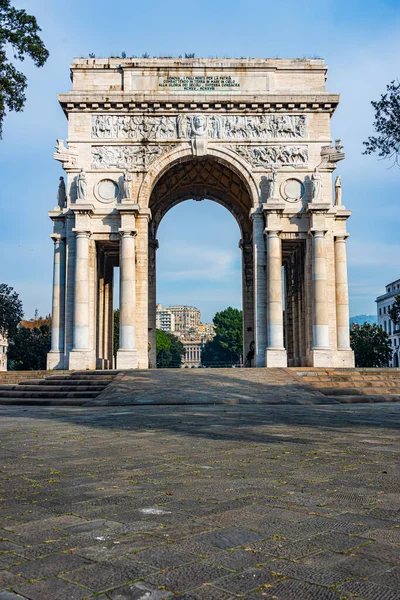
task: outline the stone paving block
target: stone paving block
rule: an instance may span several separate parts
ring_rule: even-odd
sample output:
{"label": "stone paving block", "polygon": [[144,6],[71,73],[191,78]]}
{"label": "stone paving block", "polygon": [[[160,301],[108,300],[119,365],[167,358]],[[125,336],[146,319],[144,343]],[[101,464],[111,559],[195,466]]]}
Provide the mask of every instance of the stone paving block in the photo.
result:
{"label": "stone paving block", "polygon": [[174,567],[195,561],[196,557],[187,553],[177,551],[169,545],[165,546],[160,546],[144,551],[134,553],[132,557],[135,561],[142,562],[152,565],[156,568],[162,569]]}
{"label": "stone paving block", "polygon": [[0,591],[0,600],[24,600],[24,598],[18,594],[14,593],[15,592],[4,591]]}
{"label": "stone paving block", "polygon": [[13,553],[7,552],[8,553],[0,554],[0,570],[2,570],[11,567],[11,566],[25,562],[24,558],[20,556]]}
{"label": "stone paving block", "polygon": [[199,557],[208,557],[220,552],[220,548],[216,546],[211,545],[207,545],[193,538],[189,538],[182,541],[171,544],[171,549],[174,549],[179,552],[188,553],[195,555]]}
{"label": "stone paving block", "polygon": [[216,588],[212,585],[205,585],[201,587],[186,593],[179,594],[173,597],[181,600],[234,600],[232,596],[221,590]]}
{"label": "stone paving block", "polygon": [[226,568],[235,571],[241,571],[253,566],[265,564],[271,560],[271,557],[265,555],[265,554],[246,548],[248,549],[237,549],[229,551],[221,552],[208,559],[207,563]]}
{"label": "stone paving block", "polygon": [[273,572],[311,583],[323,586],[328,587],[342,581],[346,578],[346,575],[339,573],[335,573],[325,569],[320,569],[298,563],[278,560],[270,563],[269,567]]}
{"label": "stone paving block", "polygon": [[161,542],[160,539],[146,535],[136,535],[131,537],[123,539],[117,539],[96,544],[96,545],[80,548],[71,549],[73,553],[85,558],[96,561],[101,561],[136,552],[147,547],[155,546]]}
{"label": "stone paving block", "polygon": [[254,542],[263,538],[263,536],[253,531],[248,530],[235,527],[231,527],[214,532],[206,533],[194,539],[195,540],[206,545],[211,545],[221,549],[231,548]]}
{"label": "stone paving block", "polygon": [[267,597],[275,600],[340,600],[340,596],[337,592],[305,582],[287,579],[287,580],[282,581],[263,591],[248,595],[248,600],[265,600]]}
{"label": "stone paving block", "polygon": [[279,539],[270,539],[254,543],[250,545],[250,548],[273,556],[286,558],[289,559],[297,559],[307,555],[319,552],[320,546],[307,540],[301,540],[293,542],[291,541]]}
{"label": "stone paving block", "polygon": [[248,569],[238,574],[228,576],[213,583],[214,586],[236,595],[246,594],[263,586],[272,584],[279,580],[279,575],[273,574],[272,568],[269,564],[268,567],[254,568]]}
{"label": "stone paving block", "polygon": [[[165,590],[159,590],[148,583],[144,582],[137,582],[117,589],[109,593],[108,596],[112,600],[162,600],[172,596],[172,593]],[[97,595],[96,598],[100,598]]]}
{"label": "stone paving block", "polygon": [[372,574],[383,572],[387,567],[378,561],[369,560],[352,556],[338,561],[330,567],[331,569],[339,572],[339,573],[361,578],[373,579]]}
{"label": "stone paving block", "polygon": [[392,529],[378,529],[372,530],[362,534],[364,536],[370,539],[374,539],[383,542],[387,542],[395,544],[400,544],[400,528],[398,527]]}
{"label": "stone paving block", "polygon": [[1,572],[0,570],[0,591],[5,590],[21,583],[25,581],[25,579],[21,577],[7,571],[2,570]]}
{"label": "stone paving block", "polygon": [[30,600],[51,600],[55,599],[60,600],[81,600],[82,598],[86,598],[91,594],[88,590],[72,584],[56,577],[53,577],[48,579],[30,583],[15,588],[17,592]]}
{"label": "stone paving block", "polygon": [[228,570],[203,563],[194,563],[177,568],[155,576],[148,577],[147,580],[151,583],[159,587],[164,587],[173,592],[184,592],[195,588],[206,583],[211,583],[229,573]]}
{"label": "stone paving block", "polygon": [[338,533],[328,533],[316,536],[310,539],[311,542],[320,547],[326,549],[338,552],[344,552],[349,550],[353,548],[356,548],[367,542],[364,539],[359,537]]}
{"label": "stone paving block", "polygon": [[90,562],[80,557],[67,554],[57,554],[47,557],[27,562],[9,569],[10,572],[15,574],[20,575],[26,579],[39,579],[52,576],[65,571],[70,571],[89,563]]}
{"label": "stone paving block", "polygon": [[384,585],[395,589],[400,590],[400,568],[394,567],[396,568],[391,568],[383,570],[369,578],[371,581],[380,585]]}
{"label": "stone paving block", "polygon": [[340,590],[347,594],[352,594],[365,600],[400,600],[400,592],[384,586],[378,585],[374,583],[365,581],[353,580],[340,585]]}
{"label": "stone paving block", "polygon": [[128,559],[115,559],[106,563],[92,564],[72,571],[63,575],[63,578],[71,582],[85,587],[95,592],[105,591],[134,581],[144,577],[155,569],[147,565],[137,563]]}
{"label": "stone paving block", "polygon": [[392,545],[379,542],[372,542],[355,549],[353,552],[358,556],[362,556],[371,557],[375,559],[378,559],[384,562],[395,564],[400,564],[400,553],[398,547]]}
{"label": "stone paving block", "polygon": [[305,556],[297,560],[302,564],[305,564],[313,567],[320,568],[325,568],[330,569],[334,566],[338,564],[345,559],[345,554],[340,554],[326,550],[314,554]]}

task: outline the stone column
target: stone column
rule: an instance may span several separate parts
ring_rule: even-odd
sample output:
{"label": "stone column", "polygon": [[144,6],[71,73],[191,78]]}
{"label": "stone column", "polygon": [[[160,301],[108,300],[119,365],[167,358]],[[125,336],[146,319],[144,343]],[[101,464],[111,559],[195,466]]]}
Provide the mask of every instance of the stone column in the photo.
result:
{"label": "stone column", "polygon": [[120,246],[120,333],[119,348],[117,354],[117,369],[133,369],[138,367],[138,353],[136,347],[136,285],[135,242],[136,230],[131,230],[120,230],[121,237]]}
{"label": "stone column", "polygon": [[254,359],[256,367],[265,367],[265,354],[267,341],[266,318],[266,258],[264,232],[264,216],[262,212],[255,212],[252,214],[253,224],[253,248],[254,270],[254,313],[255,329],[254,333],[255,349],[255,355]]}
{"label": "stone column", "polygon": [[148,262],[149,248],[148,239],[149,221],[151,214],[148,209],[140,209],[136,217],[137,238],[136,239],[136,345],[138,352],[138,367],[147,369],[149,361],[148,343],[149,339],[149,290],[148,283],[149,269]]}
{"label": "stone column", "polygon": [[313,300],[313,346],[312,350],[314,355],[313,366],[323,366],[321,365],[316,353],[322,354],[329,349],[329,318],[328,313],[327,290],[326,250],[325,245],[325,231],[321,230],[317,230],[313,232],[312,245],[312,278]]}
{"label": "stone column", "polygon": [[337,349],[340,354],[339,359],[343,366],[354,366],[354,356],[350,346],[349,308],[347,267],[346,242],[347,234],[339,236],[336,236],[334,244],[335,252],[335,277],[336,299],[337,345]]}
{"label": "stone column", "polygon": [[74,284],[73,326],[73,348],[70,354],[69,365],[70,370],[78,370],[90,368],[89,345],[89,288],[90,284],[89,267],[89,240],[91,233],[88,231],[75,229],[75,261]]}
{"label": "stone column", "polygon": [[156,367],[156,256],[159,245],[157,239],[150,239],[149,242],[148,276],[148,287],[149,285],[148,294],[149,298],[148,303],[148,318],[149,342],[151,347],[149,353],[149,367],[154,368]]}
{"label": "stone column", "polygon": [[52,305],[51,347],[47,357],[47,369],[59,369],[64,367],[64,350],[65,328],[65,285],[66,263],[66,257],[65,240],[59,234],[52,234],[52,238],[54,242],[53,284]]}
{"label": "stone column", "polygon": [[267,239],[267,346],[265,354],[265,366],[270,367],[287,367],[287,359],[286,350],[284,346],[283,331],[283,308],[282,285],[282,252],[281,241],[278,231],[267,231],[266,235]]}

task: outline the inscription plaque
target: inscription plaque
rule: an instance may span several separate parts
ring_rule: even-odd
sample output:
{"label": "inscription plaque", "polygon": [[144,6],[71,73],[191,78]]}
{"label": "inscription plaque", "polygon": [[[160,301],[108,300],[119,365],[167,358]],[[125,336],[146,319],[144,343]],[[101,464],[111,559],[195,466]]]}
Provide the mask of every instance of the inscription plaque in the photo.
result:
{"label": "inscription plaque", "polygon": [[186,91],[216,91],[234,88],[240,88],[240,83],[231,76],[167,76],[159,78],[159,88],[171,88]]}

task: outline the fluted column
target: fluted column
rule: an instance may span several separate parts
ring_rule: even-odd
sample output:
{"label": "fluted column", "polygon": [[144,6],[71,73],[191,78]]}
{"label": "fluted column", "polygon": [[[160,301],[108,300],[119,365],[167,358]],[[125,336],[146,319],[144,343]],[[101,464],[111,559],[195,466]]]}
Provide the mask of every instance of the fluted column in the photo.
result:
{"label": "fluted column", "polygon": [[312,248],[312,273],[313,295],[313,350],[324,349],[329,349],[329,318],[328,313],[327,290],[326,254],[325,245],[325,230],[313,231]]}
{"label": "fluted column", "polygon": [[346,241],[347,235],[344,235],[335,237],[335,276],[336,298],[337,341],[338,350],[350,350],[349,312],[348,283],[347,270]]}
{"label": "fluted column", "polygon": [[135,242],[136,230],[131,230],[120,230],[121,238],[120,245],[120,332],[119,349],[117,353],[117,369],[126,369],[137,368],[138,364],[138,359],[136,347],[136,276],[135,253]]}
{"label": "fluted column", "polygon": [[47,358],[47,369],[63,368],[64,364],[65,315],[65,289],[66,259],[65,240],[58,233],[51,236],[54,242],[53,282],[52,305],[51,347],[50,351]]}
{"label": "fluted column", "polygon": [[254,334],[255,348],[255,367],[265,367],[265,353],[267,341],[266,310],[266,258],[264,232],[264,216],[262,212],[255,212],[252,214],[253,226],[253,248],[254,270],[254,310],[255,330]]}
{"label": "fluted column", "polygon": [[267,243],[267,346],[265,356],[265,366],[270,367],[283,367],[287,366],[287,360],[286,351],[284,347],[283,324],[283,306],[282,283],[282,255],[281,240],[277,231],[266,231]]}
{"label": "fluted column", "polygon": [[91,233],[86,230],[79,230],[75,229],[75,257],[74,280],[73,328],[73,347],[69,357],[69,370],[93,368],[90,353],[89,330],[89,304],[90,282],[89,259],[89,240]]}

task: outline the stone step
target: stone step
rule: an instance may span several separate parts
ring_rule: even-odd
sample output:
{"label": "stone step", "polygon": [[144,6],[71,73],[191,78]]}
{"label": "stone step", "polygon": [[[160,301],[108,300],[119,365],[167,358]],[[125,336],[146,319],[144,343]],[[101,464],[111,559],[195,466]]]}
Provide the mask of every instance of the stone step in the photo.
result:
{"label": "stone step", "polygon": [[8,391],[0,391],[0,398],[46,398],[95,398],[99,395],[99,391],[66,391],[62,392],[49,390],[49,391],[44,390],[40,391],[23,391],[19,389],[15,389]]}
{"label": "stone step", "polygon": [[[19,384],[15,389],[17,392],[17,390],[25,392],[44,392],[48,393],[57,392],[63,392],[67,393],[74,392],[89,392],[100,393],[106,386],[75,386],[53,385],[29,385],[31,384],[23,385]],[[0,388],[1,391],[1,385]]]}
{"label": "stone step", "polygon": [[63,381],[72,379],[76,381],[87,381],[87,380],[91,381],[108,382],[112,381],[115,377],[110,377],[110,375],[92,375],[84,374],[86,375],[78,374],[74,373],[74,374],[70,376],[66,375],[54,376],[50,376],[42,381]]}
{"label": "stone step", "polygon": [[35,385],[43,387],[55,386],[72,387],[98,387],[102,389],[112,382],[112,379],[102,380],[94,380],[86,379],[88,380],[66,379],[30,379],[22,381],[17,385]]}

